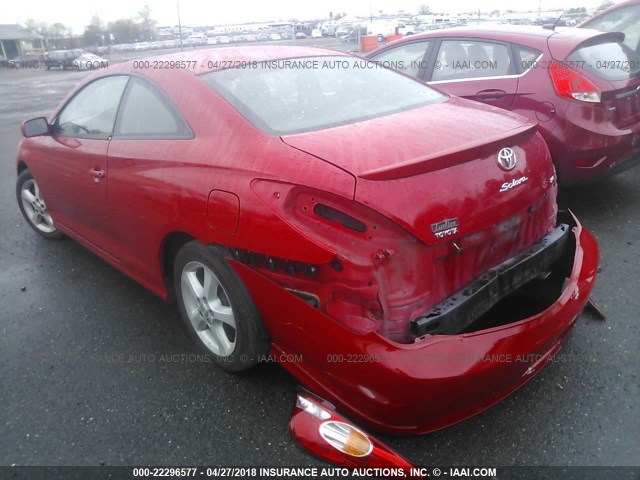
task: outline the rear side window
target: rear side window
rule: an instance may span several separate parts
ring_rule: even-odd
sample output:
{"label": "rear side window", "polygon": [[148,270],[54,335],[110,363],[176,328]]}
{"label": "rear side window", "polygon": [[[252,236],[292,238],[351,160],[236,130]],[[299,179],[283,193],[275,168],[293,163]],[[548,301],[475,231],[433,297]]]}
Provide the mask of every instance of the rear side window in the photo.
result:
{"label": "rear side window", "polygon": [[425,68],[424,59],[427,52],[431,44],[430,40],[417,42],[405,43],[394,48],[388,49],[371,58],[373,60],[388,68],[394,69],[415,77],[417,77],[421,68]]}
{"label": "rear side window", "polygon": [[125,94],[118,118],[115,133],[118,137],[177,138],[192,138],[192,133],[186,123],[160,91],[148,82],[139,78],[132,77]]}
{"label": "rear side window", "polygon": [[640,71],[640,56],[626,45],[621,42],[605,42],[578,48],[567,57],[568,61],[575,62],[586,71],[602,79],[609,80],[626,80]]}
{"label": "rear side window", "polygon": [[536,49],[519,45],[513,45],[516,57],[516,65],[517,69],[521,74],[528,71],[536,66],[536,63],[542,54],[542,52]]}
{"label": "rear side window", "polygon": [[509,48],[503,44],[471,40],[446,40],[441,43],[431,81],[442,81],[502,76],[514,73]]}

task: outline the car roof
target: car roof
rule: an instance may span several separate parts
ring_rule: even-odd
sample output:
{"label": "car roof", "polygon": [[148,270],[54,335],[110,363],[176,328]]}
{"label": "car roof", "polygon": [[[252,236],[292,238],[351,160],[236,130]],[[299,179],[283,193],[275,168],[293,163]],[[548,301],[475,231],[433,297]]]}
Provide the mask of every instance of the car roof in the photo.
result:
{"label": "car roof", "polygon": [[580,28],[588,28],[588,24],[613,11],[633,5],[637,5],[640,4],[640,0],[627,0],[617,3],[616,3],[605,9],[588,18],[582,22],[576,27]]}
{"label": "car roof", "polygon": [[601,32],[595,30],[585,29],[580,30],[568,27],[557,27],[553,30],[549,28],[543,28],[540,26],[518,25],[491,25],[480,27],[453,27],[440,30],[433,30],[405,37],[407,39],[439,37],[461,37],[468,36],[506,39],[521,38],[532,37],[547,38],[557,36],[569,39],[573,38],[579,41],[583,41]]}
{"label": "car roof", "polygon": [[489,25],[485,26],[453,27],[444,29],[427,31],[406,37],[411,39],[436,37],[445,36],[473,36],[490,37],[494,35],[501,36],[521,36],[523,37],[530,36],[546,38],[554,34],[554,31],[535,26],[496,25]]}
{"label": "car roof", "polygon": [[544,42],[548,39],[553,37],[554,42],[563,42],[575,46],[595,36],[603,34],[599,31],[585,28],[581,29],[565,27],[556,27],[555,30],[543,28],[538,26],[494,25],[483,27],[455,27],[421,33],[405,37],[402,41],[407,42],[421,39],[451,37],[469,37],[498,40],[519,43],[526,45],[530,42]]}
{"label": "car roof", "polygon": [[[192,50],[153,57],[147,57],[136,61],[151,62],[159,61],[163,62],[180,61],[195,62],[195,67],[183,69],[196,75],[233,67],[241,67],[248,62],[259,62],[315,56],[349,56],[347,53],[328,49],[312,47],[276,46],[239,46],[205,49]],[[114,69],[121,70],[136,71],[133,66],[134,60],[117,65]]]}

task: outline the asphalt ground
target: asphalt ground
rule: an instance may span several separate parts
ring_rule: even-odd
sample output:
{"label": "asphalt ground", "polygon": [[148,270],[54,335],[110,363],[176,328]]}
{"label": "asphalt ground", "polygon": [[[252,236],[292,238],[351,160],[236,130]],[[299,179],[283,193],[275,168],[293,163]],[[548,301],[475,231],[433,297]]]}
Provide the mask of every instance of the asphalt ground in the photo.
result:
{"label": "asphalt ground", "polygon": [[[176,308],[167,304],[71,240],[52,242],[40,238],[26,224],[17,207],[15,195],[15,163],[20,121],[50,112],[62,98],[87,73],[54,71],[0,71],[0,465],[307,465],[321,464],[297,446],[288,433],[288,420],[294,404],[296,382],[277,365],[268,363],[242,375],[228,375],[202,360],[183,327]],[[589,187],[560,192],[560,206],[572,209],[600,241],[601,270],[593,296],[607,316],[605,323],[583,313],[556,361],[549,364],[538,376],[503,402],[467,421],[435,433],[413,438],[379,437],[419,465],[634,465],[640,464],[639,349],[640,167]]]}

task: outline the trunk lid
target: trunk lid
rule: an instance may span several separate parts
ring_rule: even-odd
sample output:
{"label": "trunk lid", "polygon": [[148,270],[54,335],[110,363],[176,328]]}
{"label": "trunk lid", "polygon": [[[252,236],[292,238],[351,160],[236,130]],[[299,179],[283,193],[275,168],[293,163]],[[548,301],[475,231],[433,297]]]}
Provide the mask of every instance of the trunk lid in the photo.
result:
{"label": "trunk lid", "polygon": [[[547,192],[554,172],[546,145],[535,132],[535,126],[522,117],[482,104],[453,97],[446,102],[363,122],[320,131],[282,137],[287,144],[333,164],[357,177],[355,200],[374,208],[404,227],[427,244],[443,243],[478,232],[511,218],[538,203]],[[499,166],[497,155],[505,147],[512,148],[517,162],[512,170],[506,171]],[[448,219],[457,219],[456,231],[438,235],[443,225],[437,224]],[[438,119],[425,127],[425,118]]]}
{"label": "trunk lid", "polygon": [[618,128],[624,128],[640,122],[640,77],[636,77],[625,81],[619,81],[611,82],[612,89],[607,91],[603,91],[601,95],[602,104],[609,117],[611,122]]}
{"label": "trunk lid", "polygon": [[[443,161],[438,158],[446,155],[449,162],[456,163],[455,157],[460,154],[464,155],[464,162],[476,158],[477,150],[484,148],[486,144],[508,138],[534,128],[526,119],[500,109],[453,97],[444,102],[373,119],[318,131],[282,136],[282,140],[289,145],[323,159],[357,176],[374,177],[379,170],[393,170],[397,175],[408,176],[419,172],[420,168],[427,170],[438,169],[433,165]],[[407,173],[404,168],[409,164],[421,165]],[[425,119],[430,119],[429,126],[425,126]]]}

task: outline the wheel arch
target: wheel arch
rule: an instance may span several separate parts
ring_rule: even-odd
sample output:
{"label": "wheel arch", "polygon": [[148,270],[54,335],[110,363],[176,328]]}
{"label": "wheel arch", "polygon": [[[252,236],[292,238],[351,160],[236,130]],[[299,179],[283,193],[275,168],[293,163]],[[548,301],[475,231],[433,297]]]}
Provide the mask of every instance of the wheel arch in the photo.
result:
{"label": "wheel arch", "polygon": [[174,231],[167,234],[161,243],[160,256],[162,272],[167,292],[167,299],[171,302],[175,300],[175,296],[173,286],[173,270],[174,262],[177,252],[186,244],[194,240],[197,240],[197,238],[183,231]]}
{"label": "wheel arch", "polygon": [[28,167],[26,163],[22,160],[19,160],[17,164],[17,175],[20,175],[23,171],[28,169]]}
{"label": "wheel arch", "polygon": [[174,299],[173,282],[173,270],[175,257],[180,249],[186,244],[195,240],[205,245],[216,246],[226,250],[224,245],[210,241],[206,241],[194,235],[181,230],[175,230],[166,234],[160,244],[160,257],[162,273],[167,291],[167,297],[170,302]]}

